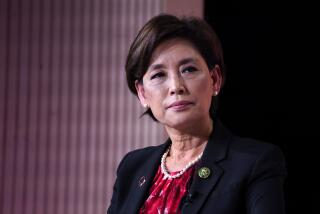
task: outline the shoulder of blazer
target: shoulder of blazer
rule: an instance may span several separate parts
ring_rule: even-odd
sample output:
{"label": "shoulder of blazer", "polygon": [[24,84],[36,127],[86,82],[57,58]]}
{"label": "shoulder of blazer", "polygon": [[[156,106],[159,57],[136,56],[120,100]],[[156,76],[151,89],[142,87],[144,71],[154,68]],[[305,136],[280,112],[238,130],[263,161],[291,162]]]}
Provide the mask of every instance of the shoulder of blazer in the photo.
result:
{"label": "shoulder of blazer", "polygon": [[117,172],[117,182],[116,180],[118,186],[117,191],[118,192],[116,205],[120,207],[117,213],[126,213],[130,210],[130,213],[137,213],[142,204],[145,200],[150,187],[152,183],[153,178],[157,169],[160,164],[160,160],[163,153],[167,148],[169,141],[159,146],[154,146],[141,149],[138,149],[128,153],[122,160],[119,165]]}
{"label": "shoulder of blazer", "polygon": [[258,158],[263,155],[267,153],[282,153],[281,148],[277,145],[267,142],[262,141],[260,140],[249,138],[234,136],[233,136],[231,141],[230,141],[228,154],[233,153],[240,154],[252,157],[254,159]]}
{"label": "shoulder of blazer", "polygon": [[137,166],[145,164],[146,160],[153,160],[165,151],[170,143],[169,139],[166,142],[160,145],[156,146],[151,146],[139,149],[134,150],[129,152],[124,156],[119,165],[117,170],[117,174],[121,173],[124,169],[125,171],[130,170],[136,170]]}
{"label": "shoulder of blazer", "polygon": [[269,176],[276,176],[285,174],[284,173],[282,157],[279,147],[272,144],[249,138],[239,137],[233,134],[219,122],[216,122],[213,133],[210,137],[202,158],[197,167],[200,169],[204,167],[208,169],[210,173],[208,177],[204,179],[196,174],[190,187],[189,193],[192,203],[183,207],[183,213],[199,213],[209,199],[219,200],[213,196],[219,195],[223,198],[222,194],[231,190],[236,194],[248,186],[250,182],[254,182],[260,179],[262,180]]}
{"label": "shoulder of blazer", "polygon": [[[220,153],[221,159],[225,158],[230,153],[244,153],[251,156],[259,156],[266,152],[276,150],[281,150],[278,146],[271,143],[262,141],[257,139],[245,137],[241,137],[234,134],[227,128],[218,120],[217,120],[214,127],[215,129],[213,133],[209,139],[210,144],[207,147],[208,150],[219,150],[223,151],[223,155]],[[209,151],[210,154],[213,151]],[[211,145],[215,144],[215,146]]]}

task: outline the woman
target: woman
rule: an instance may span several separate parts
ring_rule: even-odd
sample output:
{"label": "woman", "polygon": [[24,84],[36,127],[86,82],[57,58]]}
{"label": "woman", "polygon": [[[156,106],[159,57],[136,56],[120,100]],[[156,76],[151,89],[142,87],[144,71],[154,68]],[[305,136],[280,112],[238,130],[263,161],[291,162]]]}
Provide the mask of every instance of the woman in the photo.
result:
{"label": "woman", "polygon": [[250,139],[239,138],[231,134],[216,118],[216,99],[224,82],[225,72],[222,49],[218,38],[210,26],[200,19],[190,17],[180,19],[174,16],[162,14],[153,18],[142,28],[132,44],[127,58],[126,67],[127,80],[130,90],[137,96],[149,115],[155,120],[163,124],[169,136],[168,141],[159,146],[145,148],[130,152],[122,160],[117,171],[117,177],[111,202],[108,213],[191,213],[239,214],[243,213],[258,214],[268,213],[277,214],[284,213],[283,183],[286,173],[283,156],[279,148],[273,145],[260,142]]}

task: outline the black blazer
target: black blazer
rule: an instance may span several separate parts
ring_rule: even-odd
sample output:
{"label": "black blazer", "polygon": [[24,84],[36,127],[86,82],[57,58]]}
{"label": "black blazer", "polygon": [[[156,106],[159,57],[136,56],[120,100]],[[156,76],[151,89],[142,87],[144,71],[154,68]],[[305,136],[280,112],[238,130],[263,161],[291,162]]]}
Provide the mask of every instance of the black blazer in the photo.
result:
{"label": "black blazer", "polygon": [[[196,167],[208,167],[211,171],[210,176],[205,179],[199,177],[196,171],[186,198],[181,203],[183,214],[207,213],[222,214],[285,214],[284,207],[283,182],[286,175],[285,163],[282,152],[277,146],[250,139],[237,137],[232,134],[218,122],[214,125],[214,131],[210,137],[201,160]],[[161,157],[171,142],[169,141],[159,146],[145,148],[130,152],[123,159],[119,165],[110,206],[107,213],[137,213],[145,201],[149,194],[149,189],[152,185],[153,178],[160,164]]]}

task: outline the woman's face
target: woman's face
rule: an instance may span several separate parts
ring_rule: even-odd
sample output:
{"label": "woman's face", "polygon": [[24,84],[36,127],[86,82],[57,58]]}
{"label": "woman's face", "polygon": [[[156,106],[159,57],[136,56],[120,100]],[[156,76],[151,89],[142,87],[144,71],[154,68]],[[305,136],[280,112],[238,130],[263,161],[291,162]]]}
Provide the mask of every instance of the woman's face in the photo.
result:
{"label": "woman's face", "polygon": [[152,55],[148,69],[143,78],[143,83],[136,81],[136,87],[140,101],[144,106],[147,105],[151,108],[153,114],[160,123],[173,128],[181,128],[192,125],[196,122],[206,121],[210,119],[209,112],[212,96],[217,94],[220,88],[222,79],[220,69],[218,65],[209,71],[206,62],[190,42],[180,39],[171,39],[160,44],[155,50]]}

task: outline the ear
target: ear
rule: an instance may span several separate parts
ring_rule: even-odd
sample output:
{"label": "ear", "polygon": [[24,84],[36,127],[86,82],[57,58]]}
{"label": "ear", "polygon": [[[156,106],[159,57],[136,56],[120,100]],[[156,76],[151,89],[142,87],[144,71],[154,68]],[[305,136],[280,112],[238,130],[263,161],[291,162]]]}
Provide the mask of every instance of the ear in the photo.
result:
{"label": "ear", "polygon": [[136,80],[135,82],[135,86],[137,93],[139,99],[142,106],[146,108],[148,105],[146,101],[145,94],[145,92],[143,84],[141,81]]}
{"label": "ear", "polygon": [[210,75],[212,79],[212,83],[213,95],[216,96],[219,94],[221,86],[222,86],[222,81],[223,79],[221,71],[220,66],[216,64],[210,71]]}

